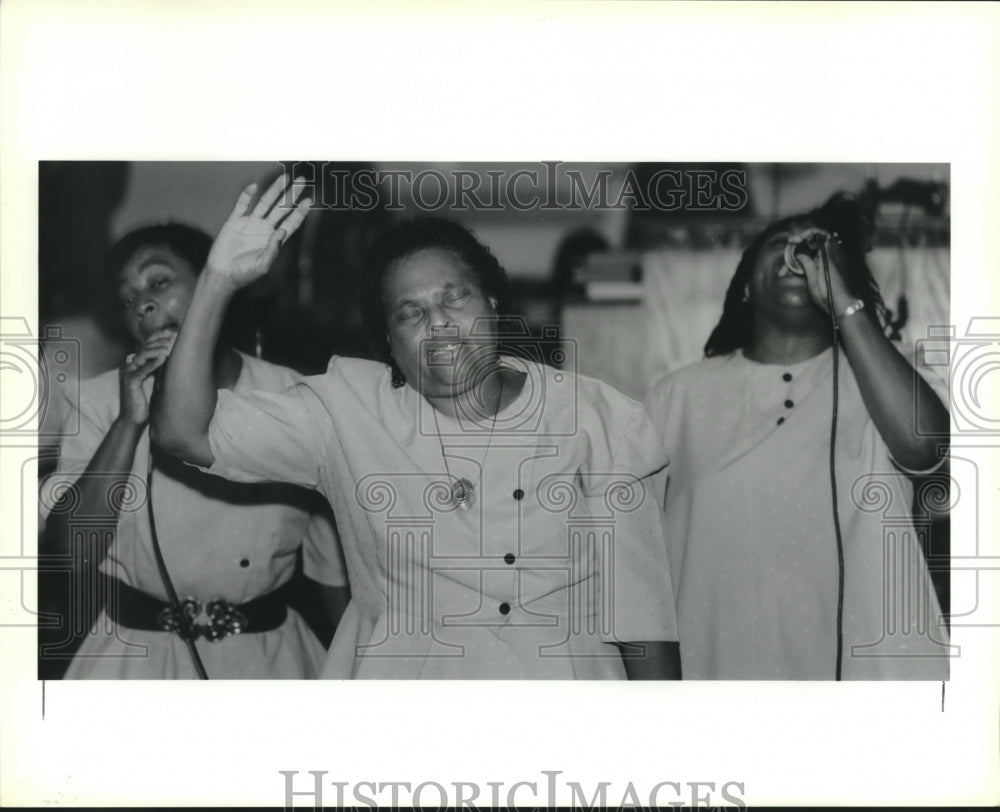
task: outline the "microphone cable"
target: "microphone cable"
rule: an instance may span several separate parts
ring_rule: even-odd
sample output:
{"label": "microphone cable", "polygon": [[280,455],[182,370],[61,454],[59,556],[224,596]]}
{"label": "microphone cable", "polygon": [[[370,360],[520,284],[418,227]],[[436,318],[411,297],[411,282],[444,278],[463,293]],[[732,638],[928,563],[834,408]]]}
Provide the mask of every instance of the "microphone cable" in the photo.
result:
{"label": "microphone cable", "polygon": [[833,359],[833,389],[829,452],[829,469],[835,534],[836,538],[838,559],[838,592],[836,625],[837,647],[835,677],[836,681],[842,681],[843,639],[843,615],[845,580],[845,571],[843,541],[840,523],[837,488],[835,454],[839,398],[839,329],[833,303],[832,284],[827,253],[826,239],[819,250],[827,293],[827,300],[831,326]]}
{"label": "microphone cable", "polygon": [[194,640],[189,634],[189,623],[185,622],[182,605],[166,566],[159,543],[152,504],[153,498],[153,462],[154,452],[150,442],[147,470],[147,512],[149,520],[151,538],[153,550],[160,576],[168,595],[169,602],[174,610],[181,626],[180,631],[189,651],[199,679],[204,680],[209,679]]}

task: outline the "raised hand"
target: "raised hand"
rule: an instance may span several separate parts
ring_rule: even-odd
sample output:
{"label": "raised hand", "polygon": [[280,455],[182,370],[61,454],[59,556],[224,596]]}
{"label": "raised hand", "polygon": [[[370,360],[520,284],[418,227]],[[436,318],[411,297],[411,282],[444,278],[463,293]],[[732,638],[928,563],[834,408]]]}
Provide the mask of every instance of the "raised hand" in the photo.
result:
{"label": "raised hand", "polygon": [[207,260],[206,272],[236,288],[242,288],[265,274],[274,261],[282,244],[303,222],[313,201],[307,197],[295,203],[295,184],[289,177],[279,176],[251,209],[251,203],[257,188],[256,182],[251,184],[240,194],[232,213],[223,226],[213,244]]}

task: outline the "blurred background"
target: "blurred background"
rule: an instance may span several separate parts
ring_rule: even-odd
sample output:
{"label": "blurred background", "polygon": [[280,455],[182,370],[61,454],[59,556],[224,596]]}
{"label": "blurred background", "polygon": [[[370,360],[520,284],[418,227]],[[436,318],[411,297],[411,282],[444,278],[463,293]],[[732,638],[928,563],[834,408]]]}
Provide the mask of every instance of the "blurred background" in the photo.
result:
{"label": "blurred background", "polygon": [[[266,278],[251,291],[263,356],[308,371],[320,371],[331,353],[368,354],[360,332],[357,292],[364,253],[373,238],[390,223],[426,211],[462,222],[493,250],[511,278],[519,310],[532,330],[558,324],[564,337],[578,341],[580,368],[639,398],[651,378],[696,358],[721,309],[722,296],[744,243],[768,221],[818,206],[836,190],[859,194],[878,224],[871,261],[890,309],[905,295],[909,309],[906,335],[920,337],[926,324],[948,322],[949,170],[945,164],[580,164],[549,162],[502,164],[275,162],[43,162],[39,169],[39,306],[42,325],[54,324],[82,342],[80,374],[86,377],[116,366],[127,347],[101,270],[112,242],[135,227],[171,221],[185,222],[214,235],[227,217],[240,190],[253,179],[265,185],[287,166],[317,182],[323,196]],[[383,183],[377,195],[358,195],[350,207],[347,194],[353,179],[372,172],[424,174],[423,183]],[[742,180],[743,196],[723,196],[710,177],[728,173]],[[659,202],[642,209],[644,191],[659,172]],[[691,184],[700,184],[707,205],[697,206]],[[588,202],[581,194],[599,186],[607,193]],[[457,185],[476,190],[461,199]],[[637,317],[648,329],[639,336]],[[729,200],[739,208],[720,209]]]}
{"label": "blurred background", "polygon": [[[394,222],[424,212],[461,221],[492,249],[510,276],[517,310],[543,359],[572,366],[640,400],[651,381],[702,356],[702,348],[721,311],[724,294],[745,244],[771,220],[809,210],[839,190],[858,194],[875,222],[874,246],[869,259],[904,341],[926,338],[928,326],[949,323],[949,168],[947,164],[641,163],[357,163],[302,161],[246,162],[40,162],[39,166],[39,335],[52,335],[47,360],[58,342],[77,342],[79,362],[55,375],[55,364],[44,365],[41,383],[52,405],[58,388],[118,366],[130,346],[102,267],[112,242],[136,227],[175,220],[215,234],[250,180],[266,185],[288,167],[316,184],[317,201],[299,232],[285,245],[272,271],[246,293],[255,324],[240,348],[307,373],[321,372],[331,354],[370,356],[362,334],[358,294],[365,251],[381,231]],[[947,521],[939,520],[925,537],[942,602],[948,612]],[[68,577],[55,570],[40,585],[44,606],[55,617],[64,616]],[[40,630],[40,640],[71,654],[75,632],[55,623]],[[42,411],[42,436],[54,436],[63,417],[53,407]],[[65,668],[65,658],[41,659],[40,676],[54,678]],[[54,442],[43,454],[40,477],[53,470],[57,449]]]}

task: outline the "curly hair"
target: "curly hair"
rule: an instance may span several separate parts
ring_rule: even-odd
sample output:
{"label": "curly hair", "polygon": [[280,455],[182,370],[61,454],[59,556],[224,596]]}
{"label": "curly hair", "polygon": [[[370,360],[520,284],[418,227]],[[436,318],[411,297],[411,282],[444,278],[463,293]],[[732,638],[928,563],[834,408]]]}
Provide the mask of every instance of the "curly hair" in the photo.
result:
{"label": "curly hair", "polygon": [[[891,314],[885,306],[879,288],[865,257],[871,246],[873,225],[858,200],[844,193],[837,193],[819,207],[804,214],[782,219],[771,224],[753,239],[742,255],[725,297],[722,315],[704,347],[704,353],[708,357],[728,354],[749,344],[753,336],[753,313],[751,303],[745,300],[744,292],[751,279],[760,249],[773,235],[788,228],[793,223],[807,221],[824,230],[839,233],[846,261],[843,276],[849,292],[865,302],[865,307],[875,314],[884,330],[891,326]],[[898,334],[893,327],[892,339],[898,338]]]}
{"label": "curly hair", "polygon": [[384,298],[386,277],[395,263],[419,251],[427,249],[441,249],[453,252],[476,278],[483,293],[495,300],[497,317],[509,315],[511,308],[509,286],[506,272],[488,247],[478,241],[468,229],[452,221],[434,217],[421,217],[397,225],[376,239],[367,257],[362,295],[362,306],[365,328],[376,358],[388,365],[392,375],[393,386],[400,387],[406,383],[405,378],[392,357],[387,332],[387,321]]}
{"label": "curly hair", "polygon": [[114,284],[130,259],[142,248],[156,246],[166,248],[190,265],[195,274],[200,274],[207,260],[212,244],[212,238],[202,230],[180,223],[171,222],[138,228],[126,234],[111,247],[105,262],[105,270],[110,282]]}

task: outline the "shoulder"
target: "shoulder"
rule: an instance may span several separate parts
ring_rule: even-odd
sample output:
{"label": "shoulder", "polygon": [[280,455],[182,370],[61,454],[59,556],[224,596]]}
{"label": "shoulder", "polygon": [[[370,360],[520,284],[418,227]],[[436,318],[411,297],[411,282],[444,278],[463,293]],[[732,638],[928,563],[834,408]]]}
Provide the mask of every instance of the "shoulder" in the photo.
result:
{"label": "shoulder", "polygon": [[79,433],[85,428],[90,429],[89,437],[95,430],[100,437],[111,426],[120,411],[120,386],[118,369],[114,368],[96,376],[85,379],[69,379],[61,384],[52,394],[51,408],[45,415],[58,424],[63,443]]}
{"label": "shoulder", "polygon": [[327,369],[327,373],[367,382],[377,383],[390,380],[390,373],[386,364],[366,359],[353,357],[335,355],[331,357]]}
{"label": "shoulder", "polygon": [[391,376],[388,368],[385,364],[365,359],[342,356],[332,356],[324,373],[304,380],[350,389],[362,394],[372,394],[383,388],[391,388]]}
{"label": "shoulder", "polygon": [[324,372],[316,375],[300,376],[297,380],[299,392],[313,396],[330,411],[335,407],[341,414],[356,407],[364,411],[377,410],[398,391],[393,389],[389,369],[385,364],[369,360],[336,355],[331,357]]}
{"label": "shoulder", "polygon": [[243,364],[239,384],[241,388],[277,390],[298,384],[304,384],[309,388],[319,391],[332,384],[337,385],[349,384],[353,386],[368,387],[377,386],[384,380],[389,382],[389,374],[386,365],[365,359],[336,356],[331,357],[324,372],[313,375],[302,374],[288,367],[265,361],[240,352]]}
{"label": "shoulder", "polygon": [[67,384],[63,391],[68,400],[81,408],[99,409],[105,406],[118,405],[120,394],[119,372],[117,368],[113,368],[90,378],[78,381],[75,385]]}
{"label": "shoulder", "polygon": [[739,363],[738,353],[731,353],[726,355],[705,358],[673,371],[653,382],[646,391],[645,403],[648,408],[658,407],[683,393],[696,393],[712,386],[714,382],[730,379],[733,367]]}
{"label": "shoulder", "polygon": [[668,464],[669,460],[656,433],[654,425],[644,404],[629,397],[605,382],[580,374],[573,374],[576,411],[579,415],[579,427],[586,438],[587,458],[586,465],[591,472],[625,472],[631,475],[643,476],[661,469]]}
{"label": "shoulder", "polygon": [[644,422],[647,416],[643,404],[629,397],[612,386],[598,379],[582,374],[565,370],[559,370],[537,363],[542,370],[547,390],[560,393],[551,404],[556,410],[565,414],[571,410],[578,415],[581,428],[598,429],[612,437],[618,435],[635,421]]}
{"label": "shoulder", "polygon": [[288,367],[263,360],[237,350],[242,364],[239,377],[235,389],[244,390],[256,390],[279,391],[298,382],[302,377],[299,373]]}
{"label": "shoulder", "polygon": [[641,408],[641,404],[605,382],[580,373],[576,373],[571,375],[575,380],[575,388],[579,395],[582,403],[592,403],[598,407],[612,410],[616,412],[633,413],[637,408]]}

